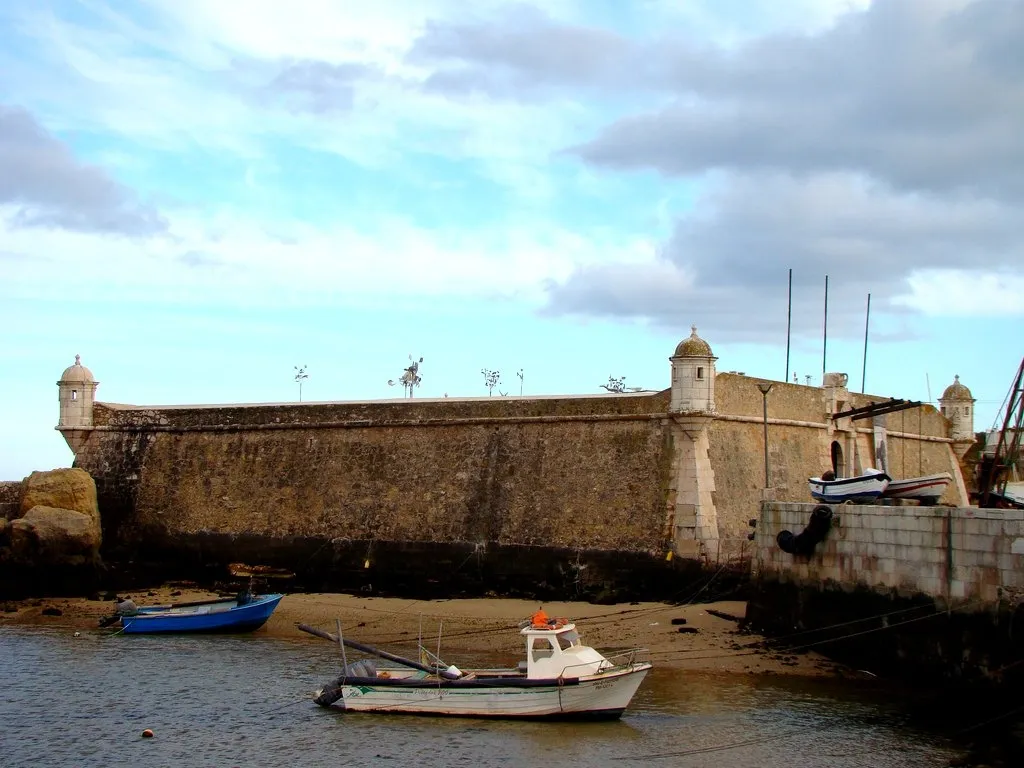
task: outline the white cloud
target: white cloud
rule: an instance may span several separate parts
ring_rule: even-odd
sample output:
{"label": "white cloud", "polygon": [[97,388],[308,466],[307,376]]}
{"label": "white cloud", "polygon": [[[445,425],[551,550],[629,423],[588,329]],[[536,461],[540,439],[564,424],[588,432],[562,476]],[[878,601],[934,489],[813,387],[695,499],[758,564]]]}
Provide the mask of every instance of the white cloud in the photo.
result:
{"label": "white cloud", "polygon": [[910,293],[894,298],[894,303],[910,308],[928,316],[977,317],[1003,317],[1024,315],[1024,276],[1012,272],[986,273],[952,269],[942,270],[925,269],[914,273],[908,277]]}
{"label": "white cloud", "polygon": [[[328,304],[335,301],[400,300],[404,297],[502,297],[540,303],[544,280],[565,279],[572,271],[626,254],[629,259],[642,260],[651,254],[651,244],[608,238],[604,232],[591,238],[565,229],[540,230],[511,223],[506,228],[477,231],[462,228],[426,229],[394,216],[382,216],[359,227],[340,223],[322,230],[300,222],[279,222],[273,236],[249,220],[225,213],[206,218],[178,213],[169,215],[169,235],[141,241],[53,229],[28,231],[0,226],[0,238],[5,244],[7,281],[0,293],[11,298],[34,298],[79,293],[86,285],[90,298],[222,305],[299,304]],[[47,254],[47,269],[41,269],[41,254]],[[0,220],[9,212],[0,206]]]}

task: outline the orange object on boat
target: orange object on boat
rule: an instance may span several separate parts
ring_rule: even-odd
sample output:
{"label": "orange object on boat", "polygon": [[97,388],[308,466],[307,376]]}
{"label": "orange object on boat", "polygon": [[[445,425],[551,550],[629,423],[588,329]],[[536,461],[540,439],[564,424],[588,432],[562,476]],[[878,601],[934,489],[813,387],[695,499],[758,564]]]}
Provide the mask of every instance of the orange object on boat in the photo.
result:
{"label": "orange object on boat", "polygon": [[532,616],[531,621],[531,626],[534,628],[541,628],[546,629],[548,626],[548,616],[542,609],[538,609]]}

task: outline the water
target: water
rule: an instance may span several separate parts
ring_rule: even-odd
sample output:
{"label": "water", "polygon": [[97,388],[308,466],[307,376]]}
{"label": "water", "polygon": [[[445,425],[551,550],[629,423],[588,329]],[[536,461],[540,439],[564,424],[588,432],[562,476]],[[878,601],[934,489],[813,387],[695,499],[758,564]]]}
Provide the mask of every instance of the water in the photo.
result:
{"label": "water", "polygon": [[[574,766],[672,765],[750,768],[943,766],[955,754],[939,735],[910,727],[906,701],[888,691],[829,680],[705,675],[655,668],[620,721],[607,723],[507,722],[343,713],[319,709],[310,700],[311,693],[335,674],[339,654],[329,644],[298,637],[292,642],[260,636],[110,636],[107,631],[83,632],[77,639],[69,629],[0,627],[0,763],[4,766],[358,766],[542,766],[565,760]],[[152,740],[139,737],[146,727],[155,731]]]}

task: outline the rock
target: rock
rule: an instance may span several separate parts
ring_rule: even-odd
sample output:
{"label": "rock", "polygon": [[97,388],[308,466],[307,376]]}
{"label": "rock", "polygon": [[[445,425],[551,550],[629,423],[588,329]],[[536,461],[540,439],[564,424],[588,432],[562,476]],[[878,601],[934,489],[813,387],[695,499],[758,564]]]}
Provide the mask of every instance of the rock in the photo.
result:
{"label": "rock", "polygon": [[36,471],[23,480],[20,507],[22,517],[37,506],[48,507],[75,511],[89,516],[98,530],[100,522],[95,483],[88,473],[78,468],[63,468],[44,472]]}
{"label": "rock", "polygon": [[14,559],[39,565],[53,565],[57,564],[78,565],[94,563],[98,561],[101,537],[98,525],[88,514],[73,510],[43,506],[35,506],[23,517],[12,522],[10,529],[11,552]]}

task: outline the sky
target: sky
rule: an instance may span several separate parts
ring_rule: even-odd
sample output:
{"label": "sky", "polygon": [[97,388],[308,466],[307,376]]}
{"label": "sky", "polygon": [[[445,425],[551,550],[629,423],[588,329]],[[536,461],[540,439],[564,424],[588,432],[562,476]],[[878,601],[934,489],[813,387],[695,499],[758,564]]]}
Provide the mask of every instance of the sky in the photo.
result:
{"label": "sky", "polygon": [[[669,387],[671,353],[693,324],[714,349],[719,370],[820,385],[822,369],[847,372],[852,390],[934,402],[957,374],[977,399],[975,429],[993,426],[1024,354],[1024,139],[1024,3],[1005,0],[549,0],[534,3],[488,0],[139,0],[37,0],[0,6],[0,480],[69,464],[73,457],[57,431],[57,379],[78,353],[99,382],[99,401],[141,404],[297,401],[296,367],[305,368],[304,401],[401,398],[396,381],[411,358],[423,358],[416,397],[488,396],[483,370],[501,372],[493,396],[603,393],[610,376],[646,390]],[[788,271],[793,270],[789,365],[787,355]]]}

